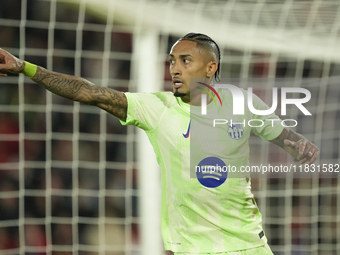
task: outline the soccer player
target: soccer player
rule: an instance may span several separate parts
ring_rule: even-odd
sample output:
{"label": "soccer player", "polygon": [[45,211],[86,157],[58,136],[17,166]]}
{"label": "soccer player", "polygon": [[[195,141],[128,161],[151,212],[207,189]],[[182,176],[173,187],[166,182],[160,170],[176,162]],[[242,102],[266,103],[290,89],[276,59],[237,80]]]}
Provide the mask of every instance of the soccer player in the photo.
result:
{"label": "soccer player", "polygon": [[[169,54],[170,68],[173,84],[173,92],[159,92],[146,94],[138,93],[123,93],[112,89],[100,87],[82,78],[50,71],[19,59],[0,49],[0,75],[5,76],[7,72],[14,73],[22,73],[28,76],[35,82],[54,93],[72,100],[97,106],[120,119],[123,124],[136,126],[145,130],[154,148],[162,173],[162,213],[161,226],[165,248],[171,254],[183,255],[206,254],[261,255],[272,254],[262,227],[262,219],[252,193],[249,178],[227,178],[223,184],[214,188],[204,186],[195,178],[190,178],[190,141],[189,137],[190,113],[190,104],[192,100],[190,78],[201,78],[208,84],[212,84],[213,78],[218,79],[220,60],[220,51],[218,45],[207,35],[191,33],[179,39],[173,46]],[[260,128],[245,127],[235,140],[232,136],[224,135],[224,144],[222,158],[232,165],[240,166],[248,164],[249,154],[248,140],[251,132],[281,147],[303,164],[312,164],[318,156],[319,149],[300,134],[276,124],[269,122]],[[230,102],[231,96],[228,90],[218,89],[223,102]],[[265,109],[266,105],[254,95],[254,107]],[[228,132],[220,128],[217,132]],[[253,114],[246,112],[250,117],[254,118]]]}

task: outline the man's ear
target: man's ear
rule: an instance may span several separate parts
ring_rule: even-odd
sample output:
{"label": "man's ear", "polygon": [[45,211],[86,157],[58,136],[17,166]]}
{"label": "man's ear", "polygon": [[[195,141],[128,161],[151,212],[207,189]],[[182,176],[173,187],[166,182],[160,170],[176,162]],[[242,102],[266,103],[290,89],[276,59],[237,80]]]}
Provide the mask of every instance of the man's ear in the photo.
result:
{"label": "man's ear", "polygon": [[207,65],[206,74],[207,72],[207,77],[209,77],[209,78],[214,76],[215,72],[217,71],[218,65],[216,62],[212,61],[210,61]]}

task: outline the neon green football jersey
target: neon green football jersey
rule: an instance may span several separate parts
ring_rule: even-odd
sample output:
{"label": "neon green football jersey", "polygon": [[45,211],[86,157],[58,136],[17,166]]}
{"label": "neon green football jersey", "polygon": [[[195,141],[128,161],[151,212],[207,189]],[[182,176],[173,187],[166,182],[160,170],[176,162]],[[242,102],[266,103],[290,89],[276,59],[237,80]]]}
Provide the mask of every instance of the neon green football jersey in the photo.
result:
{"label": "neon green football jersey", "polygon": [[[162,197],[161,208],[161,228],[165,249],[175,252],[189,252],[200,253],[223,252],[241,250],[257,247],[266,244],[267,240],[262,228],[262,218],[251,192],[250,178],[227,178],[223,184],[215,188],[206,187],[190,174],[190,141],[189,124],[192,117],[190,113],[190,105],[183,102],[180,98],[174,97],[173,92],[158,92],[149,94],[137,93],[125,93],[128,101],[127,120],[120,122],[125,125],[134,125],[144,130],[149,138],[156,154],[157,160],[161,168]],[[220,150],[225,154],[222,158],[226,163],[236,165],[238,168],[249,164],[249,146],[248,142],[250,133],[254,133],[264,140],[273,140],[282,132],[283,127],[275,122],[272,128],[272,122],[265,122],[263,126],[256,128],[246,126],[242,128],[242,133],[232,132],[227,136],[228,129],[220,125],[218,132],[225,133]],[[232,95],[228,89],[218,89],[222,102],[226,102],[225,107],[231,107]],[[245,119],[268,119],[277,116],[256,116],[245,107]],[[267,105],[254,95],[253,100],[254,107],[258,109],[267,109]],[[242,92],[247,96],[246,90]]]}

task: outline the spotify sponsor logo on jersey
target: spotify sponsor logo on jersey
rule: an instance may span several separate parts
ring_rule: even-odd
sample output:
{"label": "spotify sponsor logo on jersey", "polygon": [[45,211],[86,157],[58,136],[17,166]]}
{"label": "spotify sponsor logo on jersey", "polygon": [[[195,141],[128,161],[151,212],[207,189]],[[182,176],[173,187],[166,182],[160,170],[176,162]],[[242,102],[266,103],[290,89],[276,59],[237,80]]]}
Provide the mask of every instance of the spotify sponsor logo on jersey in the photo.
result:
{"label": "spotify sponsor logo on jersey", "polygon": [[195,170],[198,181],[204,186],[210,188],[215,188],[221,185],[226,181],[228,174],[227,167],[225,163],[220,159],[216,157],[207,157],[200,161]]}

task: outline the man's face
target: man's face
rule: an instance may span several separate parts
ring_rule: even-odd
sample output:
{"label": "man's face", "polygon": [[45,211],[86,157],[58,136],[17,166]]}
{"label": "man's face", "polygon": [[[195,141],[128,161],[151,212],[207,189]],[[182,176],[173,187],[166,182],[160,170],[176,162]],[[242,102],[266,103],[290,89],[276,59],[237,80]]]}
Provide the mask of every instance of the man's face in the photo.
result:
{"label": "man's face", "polygon": [[209,56],[211,55],[204,51],[200,50],[196,47],[196,42],[189,41],[183,40],[175,43],[172,48],[169,55],[170,67],[170,73],[172,77],[173,85],[173,91],[175,96],[182,97],[182,101],[189,103],[190,101],[190,78],[207,78],[207,66],[210,61]]}

